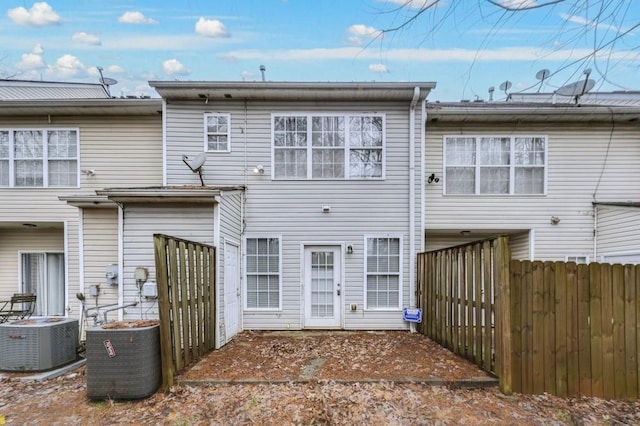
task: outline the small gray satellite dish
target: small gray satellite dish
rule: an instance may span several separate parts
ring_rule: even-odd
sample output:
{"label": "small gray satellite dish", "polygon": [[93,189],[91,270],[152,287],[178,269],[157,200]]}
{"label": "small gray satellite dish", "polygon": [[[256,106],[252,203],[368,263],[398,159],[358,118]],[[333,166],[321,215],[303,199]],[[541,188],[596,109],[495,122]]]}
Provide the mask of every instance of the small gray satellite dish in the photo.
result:
{"label": "small gray satellite dish", "polygon": [[512,83],[508,80],[500,84],[499,88],[506,94],[508,90],[512,87]]}
{"label": "small gray satellite dish", "polygon": [[543,81],[549,77],[550,76],[550,72],[548,69],[544,69],[537,72],[535,78],[536,76],[536,79]]}
{"label": "small gray satellite dish", "polygon": [[574,82],[561,87],[556,90],[556,94],[564,96],[573,96],[577,97],[581,96],[591,90],[595,85],[595,81],[592,79],[585,79],[587,80]]}
{"label": "small gray satellite dish", "polygon": [[197,154],[191,161],[187,155],[182,155],[182,160],[193,173],[198,173],[202,186],[204,186],[202,175],[202,168],[207,159],[207,154],[204,152]]}
{"label": "small gray satellite dish", "polygon": [[100,82],[104,85],[109,86],[114,85],[118,83],[118,81],[112,78],[104,77],[103,76],[100,80]]}

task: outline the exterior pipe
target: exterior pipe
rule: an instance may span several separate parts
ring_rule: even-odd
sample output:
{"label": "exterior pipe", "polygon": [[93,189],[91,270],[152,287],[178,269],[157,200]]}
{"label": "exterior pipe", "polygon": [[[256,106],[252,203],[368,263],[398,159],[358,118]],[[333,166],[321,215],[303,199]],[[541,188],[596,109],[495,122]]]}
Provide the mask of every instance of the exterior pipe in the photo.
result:
{"label": "exterior pipe", "polygon": [[[415,307],[416,303],[415,290],[415,265],[416,261],[415,238],[415,230],[416,226],[415,211],[416,204],[415,197],[415,179],[416,171],[415,162],[416,158],[415,153],[415,133],[416,107],[420,94],[420,87],[416,86],[414,92],[410,105],[409,112],[409,303],[410,307]],[[410,323],[411,333],[416,331],[415,322]]]}

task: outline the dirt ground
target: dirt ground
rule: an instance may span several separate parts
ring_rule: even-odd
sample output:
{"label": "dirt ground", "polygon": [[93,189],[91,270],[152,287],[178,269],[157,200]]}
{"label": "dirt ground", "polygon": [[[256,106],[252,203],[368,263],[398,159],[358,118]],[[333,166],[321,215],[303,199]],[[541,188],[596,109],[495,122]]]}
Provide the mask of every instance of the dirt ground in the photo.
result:
{"label": "dirt ground", "polygon": [[[545,395],[502,395],[496,387],[472,388],[455,386],[470,378],[484,376],[474,365],[447,352],[423,336],[404,332],[348,333],[285,333],[243,332],[221,350],[213,352],[176,379],[197,385],[177,385],[168,393],[158,392],[148,398],[135,401],[89,401],[86,397],[85,367],[56,378],[43,381],[20,381],[26,374],[0,373],[0,424],[33,425],[104,425],[123,424],[146,425],[270,425],[274,424],[389,425],[455,424],[538,425],[556,424],[599,425],[640,424],[640,403],[581,398],[564,399]],[[432,385],[433,379],[439,379],[448,385]]]}

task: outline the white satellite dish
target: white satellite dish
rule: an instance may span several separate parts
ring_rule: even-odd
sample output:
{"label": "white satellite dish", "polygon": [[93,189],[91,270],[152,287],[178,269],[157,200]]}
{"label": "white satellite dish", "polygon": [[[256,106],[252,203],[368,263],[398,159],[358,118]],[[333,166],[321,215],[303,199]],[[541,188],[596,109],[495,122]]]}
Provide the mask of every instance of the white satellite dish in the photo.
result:
{"label": "white satellite dish", "polygon": [[101,77],[100,81],[103,85],[110,86],[114,85],[118,83],[118,81],[112,78],[106,77]]}
{"label": "white satellite dish", "polygon": [[588,79],[584,81],[579,81],[568,84],[557,89],[556,93],[563,96],[580,96],[586,93],[592,89],[595,85],[595,81],[592,79]]}
{"label": "white satellite dish", "polygon": [[550,70],[546,69],[542,69],[536,73],[536,79],[543,81],[550,76]]}
{"label": "white satellite dish", "polygon": [[506,94],[507,94],[507,91],[512,87],[512,83],[511,82],[507,80],[500,84],[499,88]]}
{"label": "white satellite dish", "polygon": [[207,159],[207,154],[204,152],[197,154],[192,160],[186,155],[182,155],[182,160],[193,173],[198,173],[202,186],[204,186],[202,175],[202,168]]}

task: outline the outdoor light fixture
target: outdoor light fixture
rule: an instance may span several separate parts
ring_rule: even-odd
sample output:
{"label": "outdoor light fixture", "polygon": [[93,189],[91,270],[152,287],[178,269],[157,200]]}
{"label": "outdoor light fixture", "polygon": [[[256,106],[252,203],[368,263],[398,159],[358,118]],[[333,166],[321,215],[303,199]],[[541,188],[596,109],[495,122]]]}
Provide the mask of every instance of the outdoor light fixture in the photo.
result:
{"label": "outdoor light fixture", "polygon": [[263,165],[260,164],[256,166],[253,171],[254,171],[255,174],[260,174],[260,175],[264,174],[264,169]]}
{"label": "outdoor light fixture", "polygon": [[440,179],[434,175],[436,174],[434,173],[433,173],[428,177],[427,181],[429,184],[434,182],[438,183]]}
{"label": "outdoor light fixture", "polygon": [[353,254],[353,246],[351,245],[347,245],[347,254]]}

